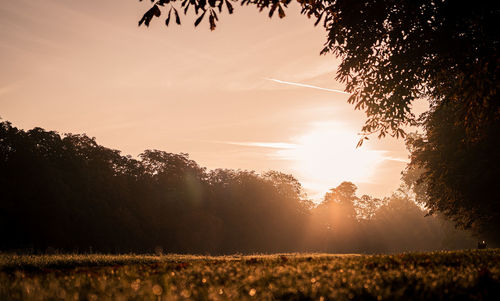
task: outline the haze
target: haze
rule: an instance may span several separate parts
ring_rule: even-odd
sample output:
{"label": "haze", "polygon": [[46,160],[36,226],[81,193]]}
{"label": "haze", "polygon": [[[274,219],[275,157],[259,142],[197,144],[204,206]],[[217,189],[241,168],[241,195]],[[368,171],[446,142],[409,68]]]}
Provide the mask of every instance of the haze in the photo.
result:
{"label": "haze", "polygon": [[147,1],[140,6],[136,0],[38,1],[5,1],[0,8],[0,67],[0,116],[21,128],[27,129],[37,126],[63,133],[86,133],[97,138],[98,143],[136,156],[145,149],[159,149],[174,153],[184,152],[201,165],[210,168],[229,168],[262,171],[275,170],[291,173],[301,181],[311,198],[318,199],[330,188],[335,187],[343,181],[351,181],[359,187],[359,195],[385,196],[398,187],[401,172],[407,158],[404,141],[388,138],[379,141],[374,136],[360,149],[355,149],[365,116],[346,102],[348,95],[341,93],[344,87],[333,79],[338,62],[332,55],[318,56],[326,37],[325,32],[299,13],[296,5],[287,11],[287,18],[271,20],[253,8],[236,6],[236,15],[224,14],[216,30],[211,33],[204,22],[194,30],[193,18],[185,17],[182,26],[165,26],[156,18],[150,28],[137,27],[137,21],[151,4]]}

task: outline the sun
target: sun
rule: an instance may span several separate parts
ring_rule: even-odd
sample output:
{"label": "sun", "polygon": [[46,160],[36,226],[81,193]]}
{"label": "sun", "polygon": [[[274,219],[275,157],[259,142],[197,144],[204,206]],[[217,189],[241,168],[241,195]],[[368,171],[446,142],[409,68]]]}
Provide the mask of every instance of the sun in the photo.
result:
{"label": "sun", "polygon": [[293,147],[282,149],[277,151],[277,155],[282,159],[290,160],[293,173],[297,174],[306,189],[314,193],[323,194],[331,188],[335,187],[343,181],[350,181],[355,183],[366,182],[371,182],[374,173],[377,167],[384,159],[384,151],[371,150],[366,144],[360,148],[356,148],[359,137],[356,131],[341,123],[327,122],[314,123],[309,130],[302,135],[292,138]]}

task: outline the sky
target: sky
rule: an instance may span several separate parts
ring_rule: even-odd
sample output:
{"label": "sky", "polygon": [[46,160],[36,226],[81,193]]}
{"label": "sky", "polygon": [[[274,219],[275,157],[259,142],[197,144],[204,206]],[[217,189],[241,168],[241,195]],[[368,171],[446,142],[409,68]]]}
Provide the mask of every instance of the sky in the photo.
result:
{"label": "sky", "polygon": [[136,156],[146,149],[158,149],[173,153],[186,153],[199,164],[210,169],[226,168],[261,171],[276,170],[292,174],[300,181],[311,198],[318,200],[330,189],[345,181],[351,181],[358,186],[358,195],[387,196],[399,186],[401,172],[409,159],[403,140],[390,138],[379,140],[374,136],[357,150],[358,134],[365,120],[365,114],[346,102],[349,95],[343,92],[344,86],[334,79],[339,60],[332,55],[319,55],[327,36],[324,29],[300,14],[297,5],[292,5],[287,11],[287,18],[271,18],[254,8],[235,6],[235,14],[222,13],[216,31],[210,32],[206,20],[194,29],[194,15],[182,16],[182,25],[164,26],[164,16],[153,20],[149,28],[136,26],[138,21],[152,3],[148,1],[128,0],[52,0],[36,1],[19,0],[2,2],[0,9],[0,117],[23,129],[30,129],[37,126],[62,133],[83,133],[96,138],[99,144],[121,150],[122,154]]}

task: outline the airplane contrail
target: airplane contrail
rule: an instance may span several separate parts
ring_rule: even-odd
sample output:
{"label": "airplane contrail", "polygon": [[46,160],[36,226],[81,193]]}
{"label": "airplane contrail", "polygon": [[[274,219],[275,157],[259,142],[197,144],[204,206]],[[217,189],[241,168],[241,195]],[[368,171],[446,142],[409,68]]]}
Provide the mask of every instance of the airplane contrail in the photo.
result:
{"label": "airplane contrail", "polygon": [[351,95],[349,94],[352,94],[341,90],[336,89],[332,89],[320,87],[312,85],[299,83],[293,82],[284,81],[276,79],[270,78],[263,78],[266,80],[272,81],[277,83],[291,85],[302,87],[310,88],[315,89],[327,91],[331,92],[335,92],[345,94]]}

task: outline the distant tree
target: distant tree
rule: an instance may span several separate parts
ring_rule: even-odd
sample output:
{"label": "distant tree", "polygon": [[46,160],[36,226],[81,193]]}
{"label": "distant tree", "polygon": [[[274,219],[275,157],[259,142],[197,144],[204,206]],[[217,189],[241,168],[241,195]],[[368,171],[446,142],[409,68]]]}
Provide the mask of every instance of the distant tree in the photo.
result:
{"label": "distant tree", "polygon": [[431,246],[440,246],[440,237],[437,233],[433,233],[436,228],[433,218],[424,216],[427,214],[405,195],[399,194],[393,194],[391,197],[387,198],[385,204],[377,209],[369,225],[372,229],[372,236],[377,240],[372,242],[372,245],[384,252],[402,249],[407,251],[416,250],[423,250]]}
{"label": "distant tree", "polygon": [[41,251],[51,248],[71,251],[91,249],[104,252],[151,251],[158,247],[168,252],[196,253],[208,252],[216,254],[231,252],[291,251],[297,249],[308,212],[302,203],[301,186],[292,176],[274,172],[261,176],[254,172],[219,170],[208,172],[185,154],[174,154],[156,150],[146,150],[136,159],[98,144],[95,139],[84,135],[62,134],[37,128],[27,131],[17,129],[8,122],[0,122],[0,192],[0,249],[31,249]]}
{"label": "distant tree", "polygon": [[270,171],[263,174],[263,178],[269,180],[282,194],[289,195],[293,197],[300,197],[304,195],[303,189],[300,183],[293,175],[275,171]]}
{"label": "distant tree", "polygon": [[354,203],[359,199],[356,195],[357,186],[350,182],[343,182],[335,188],[330,189],[330,191],[326,193],[324,199],[323,203],[326,204],[336,203],[344,207],[348,208],[350,217],[355,217],[354,208]]}
{"label": "distant tree", "polygon": [[301,184],[293,175],[275,171],[269,171],[262,175],[263,178],[269,180],[281,195],[291,200],[293,200],[301,206],[297,207],[304,213],[309,213],[314,206],[314,204],[311,200],[307,199],[307,196],[303,189]]}
{"label": "distant tree", "polygon": [[428,211],[417,205],[408,194],[399,191],[384,199],[384,204],[377,209],[372,219],[365,224],[363,233],[368,233],[365,237],[365,244],[362,249],[367,249],[373,252],[418,251],[437,249],[446,249],[469,248],[474,247],[476,241],[469,232],[454,229],[452,223],[444,219],[438,214],[434,214],[430,215]]}
{"label": "distant tree", "polygon": [[323,200],[314,210],[315,218],[327,228],[338,233],[346,231],[356,219],[356,213],[354,204],[358,199],[355,193],[357,188],[352,182],[343,182],[335,188],[330,189],[330,191],[326,193]]}
{"label": "distant tree", "polygon": [[376,212],[379,207],[383,205],[383,200],[382,200],[378,198],[374,198],[368,195],[363,195],[355,201],[355,208],[358,220],[368,220],[372,219]]}

